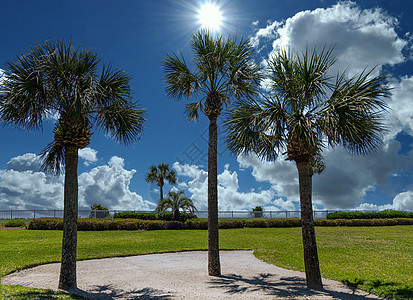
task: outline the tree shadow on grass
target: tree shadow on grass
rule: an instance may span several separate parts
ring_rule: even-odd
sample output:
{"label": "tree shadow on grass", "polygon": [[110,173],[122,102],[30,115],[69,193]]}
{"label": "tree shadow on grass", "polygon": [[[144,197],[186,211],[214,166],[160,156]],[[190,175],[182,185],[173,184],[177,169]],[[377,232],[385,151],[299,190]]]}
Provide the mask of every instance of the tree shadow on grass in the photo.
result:
{"label": "tree shadow on grass", "polygon": [[359,278],[354,278],[352,279],[346,279],[342,281],[347,285],[356,288],[360,288],[376,294],[379,294],[397,299],[413,299],[413,287],[401,283],[385,281],[377,279],[375,280],[367,280]]}
{"label": "tree shadow on grass", "polygon": [[71,294],[75,294],[90,299],[99,299],[106,300],[119,298],[122,299],[132,299],[130,300],[139,299],[171,299],[173,295],[167,292],[160,290],[150,288],[146,288],[137,290],[124,290],[116,288],[112,285],[98,285],[93,289],[89,291],[85,291],[80,289],[68,290]]}
{"label": "tree shadow on grass", "polygon": [[248,278],[234,274],[224,275],[215,278],[210,281],[211,288],[222,289],[225,294],[235,295],[239,295],[250,292],[260,292],[267,295],[277,297],[304,297],[309,296],[332,297],[335,299],[347,299],[349,300],[366,299],[366,296],[356,295],[354,290],[349,291],[349,293],[337,291],[325,290],[327,289],[316,290],[307,288],[305,279],[298,277],[280,277],[270,274],[261,274]]}

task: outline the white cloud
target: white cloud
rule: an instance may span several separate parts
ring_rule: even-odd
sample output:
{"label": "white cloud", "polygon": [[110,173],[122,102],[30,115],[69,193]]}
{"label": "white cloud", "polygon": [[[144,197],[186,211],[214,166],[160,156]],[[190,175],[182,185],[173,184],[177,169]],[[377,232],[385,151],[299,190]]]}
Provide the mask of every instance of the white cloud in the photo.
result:
{"label": "white cloud", "polygon": [[98,161],[97,156],[98,151],[95,150],[89,147],[85,147],[87,148],[80,149],[78,152],[79,157],[83,159],[84,159],[84,164],[85,166],[89,166],[92,163],[94,163]]}
{"label": "white cloud", "polygon": [[395,138],[398,133],[404,131],[413,137],[413,107],[412,103],[413,87],[413,76],[410,77],[406,76],[398,80],[395,79],[392,83],[392,96],[388,103],[390,109],[390,113],[388,117],[389,121],[388,132],[385,137],[386,141],[390,140]]}
{"label": "white cloud", "polygon": [[370,210],[379,211],[389,209],[403,211],[413,211],[413,191],[407,191],[398,194],[394,197],[393,202],[392,204],[379,205],[368,203],[364,203],[357,207],[358,210]]}
{"label": "white cloud", "polygon": [[395,29],[399,20],[390,16],[380,8],[368,9],[361,9],[355,2],[344,1],[327,8],[320,8],[313,10],[302,11],[282,22],[275,21],[264,28],[258,30],[254,38],[255,45],[261,44],[261,42],[271,40],[273,51],[277,51],[281,47],[290,47],[299,52],[305,51],[306,47],[312,48],[315,46],[319,48],[325,46],[335,46],[334,53],[337,58],[337,68],[342,71],[347,69],[350,74],[360,73],[366,65],[372,67],[377,66],[381,67],[387,64],[392,65],[400,63],[405,60],[401,50],[407,45],[408,41],[398,37]]}
{"label": "white cloud", "polygon": [[32,171],[36,172],[40,171],[41,166],[41,162],[40,157],[35,154],[31,153],[27,153],[13,158],[7,163],[6,168],[7,170],[22,171]]}
{"label": "white cloud", "polygon": [[0,206],[4,209],[63,209],[63,176],[51,176],[39,171],[40,169],[40,157],[31,153],[27,153],[13,158],[8,162],[5,170],[0,170]]}
{"label": "white cloud", "polygon": [[393,209],[398,210],[404,210],[413,211],[413,191],[406,191],[408,192],[404,192],[397,194],[393,200]]}
{"label": "white cloud", "polygon": [[[272,189],[256,192],[252,190],[248,192],[239,192],[239,186],[238,175],[236,171],[231,172],[229,169],[229,165],[226,164],[223,173],[218,174],[218,206],[220,211],[231,210],[250,210],[256,206],[272,207],[275,210],[284,210],[288,207],[293,209],[294,205],[288,201],[286,202],[282,202],[278,199],[274,199],[275,195],[274,191]],[[191,179],[186,182],[188,192],[192,194],[191,198],[198,210],[207,210],[208,181],[207,181],[208,173],[200,168],[199,166],[185,164],[185,165],[175,162],[173,166],[179,176],[188,177]]]}
{"label": "white cloud", "polygon": [[327,152],[325,156],[326,164],[325,172],[320,175],[315,175],[313,183],[314,200],[329,209],[352,209],[362,202],[367,192],[374,189],[378,186],[387,186],[389,178],[400,172],[402,172],[412,166],[413,162],[411,155],[404,156],[399,154],[401,144],[395,140],[391,140],[388,145],[369,155],[360,157],[351,155],[342,149]]}
{"label": "white cloud", "polygon": [[299,202],[298,187],[298,181],[297,170],[294,163],[286,161],[284,157],[279,157],[275,162],[262,162],[256,155],[252,155],[248,156],[240,156],[237,158],[240,168],[252,168],[252,176],[259,182],[269,182],[279,196],[285,196],[290,201]]}
{"label": "white cloud", "polygon": [[109,165],[99,166],[94,168],[88,172],[82,173],[79,177],[79,202],[80,206],[88,207],[95,204],[100,204],[111,209],[122,210],[153,210],[154,204],[143,199],[141,196],[129,190],[130,181],[136,170],[129,170],[124,169],[124,159],[113,155],[108,164]]}
{"label": "white cloud", "polygon": [[[313,204],[322,206],[327,209],[350,209],[354,208],[362,202],[367,191],[372,190],[378,185],[386,185],[389,178],[400,172],[409,168],[413,165],[412,152],[404,156],[399,155],[400,145],[398,141],[393,140],[389,143],[388,147],[384,147],[368,156],[362,157],[353,156],[349,154],[344,150],[339,148],[332,151],[325,151],[325,157],[326,169],[322,174],[313,176]],[[237,157],[241,168],[252,168],[251,174],[259,182],[269,182],[277,195],[286,197],[288,201],[295,203],[299,202],[299,196],[298,173],[294,162],[286,161],[283,157],[279,157],[276,161],[269,163],[263,162],[254,155]]]}
{"label": "white cloud", "polygon": [[[3,209],[63,209],[63,197],[64,175],[54,176],[40,171],[40,157],[31,153],[27,153],[13,158],[8,162],[5,170],[0,170],[0,207]],[[123,210],[152,210],[155,205],[151,202],[145,200],[138,194],[130,191],[130,181],[136,170],[124,170],[124,159],[115,156],[110,159],[107,165],[99,166],[79,175],[79,209],[89,209],[90,206],[98,203],[110,209]]]}

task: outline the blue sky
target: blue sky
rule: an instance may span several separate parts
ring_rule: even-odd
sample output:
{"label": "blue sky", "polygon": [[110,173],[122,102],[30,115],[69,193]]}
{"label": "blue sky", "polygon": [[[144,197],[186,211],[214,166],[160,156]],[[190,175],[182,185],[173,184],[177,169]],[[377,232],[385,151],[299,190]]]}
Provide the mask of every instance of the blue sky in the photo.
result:
{"label": "blue sky", "polygon": [[[207,178],[206,168],[207,134],[207,118],[202,116],[198,122],[188,122],[184,113],[185,102],[178,102],[165,96],[161,62],[169,53],[180,51],[190,60],[189,40],[192,32],[199,28],[198,12],[204,1],[16,1],[2,3],[1,25],[0,69],[4,69],[6,61],[13,60],[18,52],[26,54],[34,43],[58,37],[73,41],[74,45],[95,50],[103,60],[125,70],[132,78],[133,96],[147,112],[147,120],[142,139],[129,148],[118,144],[96,131],[89,146],[80,152],[79,169],[79,201],[81,209],[99,203],[111,209],[138,210],[153,210],[159,197],[156,185],[146,183],[144,177],[150,165],[167,162],[178,172],[179,181],[175,188],[184,189],[200,210],[206,210]],[[326,172],[314,177],[313,200],[315,209],[390,209],[413,210],[413,130],[413,96],[412,39],[413,6],[407,1],[285,1],[238,1],[215,1],[220,8],[224,19],[220,32],[226,35],[251,38],[256,48],[256,61],[264,65],[271,53],[280,47],[290,46],[298,52],[309,46],[334,45],[338,71],[347,69],[349,74],[355,74],[367,66],[389,71],[393,93],[387,104],[391,109],[385,120],[389,129],[383,139],[383,145],[377,152],[365,157],[350,156],[342,149],[326,149]],[[0,126],[0,209],[61,209],[63,205],[63,178],[45,174],[39,171],[38,155],[52,139],[53,119],[44,124],[43,130],[27,132],[18,129]],[[218,148],[219,210],[245,210],[260,205],[267,210],[299,210],[297,172],[294,164],[281,158],[273,163],[262,163],[255,157],[235,157],[226,150],[222,131]],[[166,192],[173,187],[166,185]]]}

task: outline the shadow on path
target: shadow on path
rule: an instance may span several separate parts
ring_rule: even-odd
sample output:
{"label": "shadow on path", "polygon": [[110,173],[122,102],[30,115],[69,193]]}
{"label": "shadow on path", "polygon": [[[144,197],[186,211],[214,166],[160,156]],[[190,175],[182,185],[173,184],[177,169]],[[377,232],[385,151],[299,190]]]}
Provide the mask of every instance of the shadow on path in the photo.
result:
{"label": "shadow on path", "polygon": [[173,295],[167,292],[160,290],[150,288],[146,288],[138,290],[126,290],[118,289],[111,285],[98,285],[100,286],[95,286],[95,288],[88,291],[80,290],[82,289],[68,290],[67,292],[91,299],[99,299],[106,300],[119,298],[124,299],[132,299],[130,300],[139,299],[172,299]]}
{"label": "shadow on path", "polygon": [[212,289],[213,288],[225,290],[224,293],[232,295],[241,294],[249,292],[260,292],[267,295],[277,297],[298,297],[315,296],[338,299],[356,300],[359,299],[368,299],[368,297],[354,294],[355,289],[349,288],[349,292],[332,291],[327,289],[316,290],[307,288],[305,279],[298,277],[281,277],[271,274],[261,274],[249,278],[234,274],[229,275],[223,275],[212,279],[209,283]]}

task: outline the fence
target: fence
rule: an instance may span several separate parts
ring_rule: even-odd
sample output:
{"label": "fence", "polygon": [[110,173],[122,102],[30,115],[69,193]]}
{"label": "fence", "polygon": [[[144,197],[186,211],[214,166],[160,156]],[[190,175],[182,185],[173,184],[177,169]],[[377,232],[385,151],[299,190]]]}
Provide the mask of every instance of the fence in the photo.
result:
{"label": "fence", "polygon": [[[300,211],[219,211],[217,216],[221,219],[250,218],[300,218],[301,216]],[[0,210],[0,219],[31,219],[45,217],[54,217],[63,218],[63,210]],[[78,218],[99,218],[112,216],[118,212],[127,212],[120,210],[105,210],[101,211],[97,210],[78,210]],[[313,218],[325,218],[328,213],[334,212],[338,210],[313,210]],[[198,211],[197,216],[199,218],[208,218],[208,211]],[[151,212],[149,211],[135,211],[138,212]]]}

